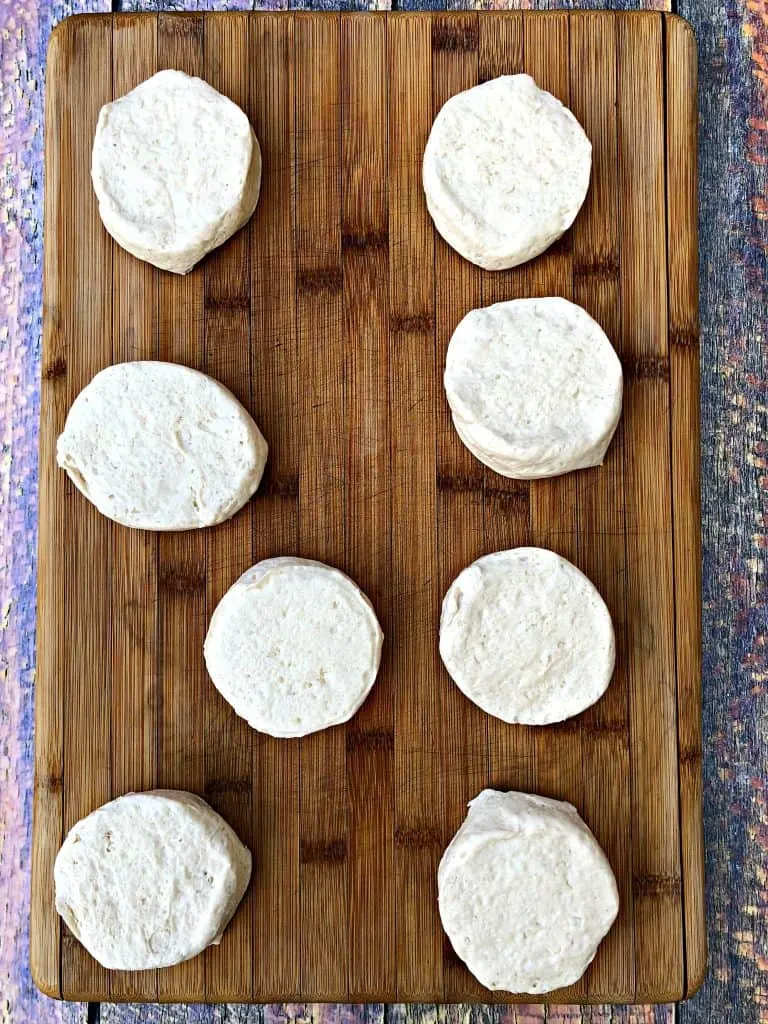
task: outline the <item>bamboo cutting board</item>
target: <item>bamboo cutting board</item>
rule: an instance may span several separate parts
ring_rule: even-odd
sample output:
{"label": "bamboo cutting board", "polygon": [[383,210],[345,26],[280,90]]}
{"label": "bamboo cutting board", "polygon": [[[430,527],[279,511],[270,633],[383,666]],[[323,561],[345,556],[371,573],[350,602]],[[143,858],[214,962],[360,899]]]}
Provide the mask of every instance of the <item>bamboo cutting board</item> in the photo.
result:
{"label": "bamboo cutting board", "polygon": [[[696,194],[696,62],[694,38],[682,20],[658,14],[488,12],[437,14],[270,14],[93,16],[70,19],[53,34],[47,71],[45,316],[41,428],[39,613],[31,956],[34,976],[46,993],[75,1000],[270,1001],[510,1001],[476,984],[442,937],[436,902],[436,867],[470,800],[485,786],[532,791],[573,801],[605,848],[620,883],[621,914],[582,982],[550,996],[552,1002],[669,1001],[689,995],[701,982],[706,962],[701,821],[699,459]],[[269,469],[257,496],[233,521],[207,531],[160,535],[126,530],[102,518],[55,467],[55,441],[74,396],[98,370],[116,361],[156,357],[192,365],[222,380],[254,414],[270,444]],[[53,905],[52,864],[63,835],[79,818],[118,794],[161,786],[195,790],[221,812],[255,853],[254,881],[221,945],[176,968],[140,973],[107,973],[61,926]],[[509,297],[560,294],[586,306],[615,342],[626,372],[623,419],[604,467],[530,484],[502,479],[473,459],[453,431],[440,379],[452,328],[469,308]],[[263,194],[252,223],[184,279],[130,258],[103,231],[89,179],[90,148],[99,107],[165,66],[201,75],[246,109],[264,148]],[[432,230],[420,184],[421,156],[434,113],[449,96],[486,78],[525,70],[572,107],[594,144],[593,187],[573,229],[543,257],[514,271],[487,274],[460,259]],[[227,707],[205,675],[201,646],[212,609],[229,585],[254,561],[284,552],[321,559],[347,571],[372,598],[387,635],[380,679],[352,722],[298,742],[254,733]],[[581,566],[605,596],[617,628],[616,676],[603,700],[572,722],[540,729],[504,725],[466,701],[441,667],[436,644],[440,600],[454,574],[482,553],[527,543],[551,547]]]}

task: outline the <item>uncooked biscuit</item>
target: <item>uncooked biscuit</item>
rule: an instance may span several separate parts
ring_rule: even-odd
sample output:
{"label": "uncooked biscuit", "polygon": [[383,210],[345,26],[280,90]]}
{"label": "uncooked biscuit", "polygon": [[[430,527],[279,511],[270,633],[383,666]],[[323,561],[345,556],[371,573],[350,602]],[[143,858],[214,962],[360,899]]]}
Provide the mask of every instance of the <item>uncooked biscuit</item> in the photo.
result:
{"label": "uncooked biscuit", "polygon": [[448,589],[443,602],[440,629],[440,653],[447,670],[464,694],[486,712],[507,722],[540,725],[561,721],[579,713],[599,699],[609,685],[615,662],[615,638],[610,613],[595,587],[574,565],[549,550],[531,547],[522,547],[483,556],[461,572]]}
{"label": "uncooked biscuit", "polygon": [[544,251],[570,227],[586,197],[591,173],[591,144],[574,115],[551,94],[539,88],[529,75],[502,76],[452,96],[441,108],[431,129],[423,160],[423,183],[429,211],[441,236],[466,259],[486,269],[497,270],[517,266]]}
{"label": "uncooked biscuit", "polygon": [[277,737],[301,736],[347,721],[363,703],[373,685],[379,667],[383,635],[371,603],[354,582],[343,573],[319,562],[289,556],[264,560],[250,569],[228,590],[214,612],[205,642],[205,660],[211,679],[226,700],[253,728]]}
{"label": "uncooked biscuit", "polygon": [[101,108],[92,151],[92,180],[104,226],[121,246],[139,258],[167,270],[186,275],[205,254],[220,245],[248,221],[257,204],[261,179],[261,156],[258,142],[244,111],[203,80],[171,69],[158,72],[124,96]]}
{"label": "uncooked biscuit", "polygon": [[114,970],[143,970],[171,966],[195,956],[211,944],[218,944],[246,889],[251,875],[251,855],[227,823],[199,797],[181,791],[155,791],[129,794],[105,804],[73,826],[58,853],[54,868],[56,909],[76,937],[100,964]]}
{"label": "uncooked biscuit", "polygon": [[57,444],[57,460],[75,485],[103,514],[127,527],[156,530],[181,530],[209,526],[232,517],[248,500],[259,486],[267,456],[267,444],[251,416],[225,387],[205,374],[177,364],[149,361],[120,363],[102,370],[80,393],[71,408]]}
{"label": "uncooked biscuit", "polygon": [[476,978],[489,989],[519,994],[542,994],[573,983],[582,976],[617,915],[619,903],[616,883],[611,867],[591,832],[571,804],[523,793],[486,790],[470,803],[468,815],[444,854],[438,872],[439,907],[443,926],[454,948]]}
{"label": "uncooked biscuit", "polygon": [[621,365],[613,347],[599,325],[583,308],[560,297],[510,300],[470,311],[457,326],[448,346],[444,378],[446,394],[459,437],[478,459],[500,474],[517,479],[542,478],[601,464],[621,414],[623,382]]}

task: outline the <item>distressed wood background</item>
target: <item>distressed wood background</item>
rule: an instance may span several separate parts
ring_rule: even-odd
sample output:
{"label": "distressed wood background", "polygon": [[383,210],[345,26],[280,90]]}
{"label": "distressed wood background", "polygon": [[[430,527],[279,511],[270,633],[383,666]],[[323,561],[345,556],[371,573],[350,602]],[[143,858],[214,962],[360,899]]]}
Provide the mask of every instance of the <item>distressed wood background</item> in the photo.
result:
{"label": "distressed wood background", "polygon": [[[391,1006],[143,1007],[53,1003],[36,993],[27,969],[33,706],[37,472],[41,307],[42,129],[45,51],[51,27],[64,16],[87,11],[339,6],[322,0],[267,0],[68,0],[0,0],[0,561],[0,1024],[84,1024],[88,1022],[172,1024],[223,1022],[257,1024],[549,1024],[749,1024],[768,1020],[768,618],[766,611],[766,550],[768,546],[768,347],[768,0],[583,0],[448,0],[393,0],[397,7],[595,7],[675,9],[693,22],[699,44],[701,140],[700,150],[704,593],[704,746],[710,973],[703,990],[691,1002],[677,1007],[482,1007]],[[347,7],[390,7],[389,0],[350,0]]]}

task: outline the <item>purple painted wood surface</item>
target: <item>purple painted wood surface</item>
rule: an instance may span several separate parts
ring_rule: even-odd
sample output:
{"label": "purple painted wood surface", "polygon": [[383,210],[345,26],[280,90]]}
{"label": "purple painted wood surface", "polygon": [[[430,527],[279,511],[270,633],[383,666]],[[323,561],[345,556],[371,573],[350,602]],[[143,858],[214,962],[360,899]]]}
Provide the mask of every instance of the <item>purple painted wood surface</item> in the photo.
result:
{"label": "purple painted wood surface", "polygon": [[[212,1024],[216,1022],[275,1024],[561,1024],[701,1024],[708,1021],[744,1024],[768,1020],[768,631],[766,557],[768,546],[768,111],[768,0],[679,0],[678,10],[693,21],[700,47],[701,118],[701,242],[703,469],[705,579],[705,801],[711,970],[700,996],[679,1008],[480,1007],[390,1006],[173,1007],[91,1006],[90,1017],[114,1024]],[[86,1023],[86,1006],[55,1003],[36,994],[27,969],[32,748],[36,515],[36,453],[41,310],[42,106],[45,49],[52,25],[69,13],[115,9],[242,9],[295,6],[338,7],[332,0],[115,0],[0,0],[0,617],[0,1024]],[[669,9],[666,0],[411,0],[400,0],[398,7],[647,7]],[[389,8],[390,0],[346,0],[341,6]]]}

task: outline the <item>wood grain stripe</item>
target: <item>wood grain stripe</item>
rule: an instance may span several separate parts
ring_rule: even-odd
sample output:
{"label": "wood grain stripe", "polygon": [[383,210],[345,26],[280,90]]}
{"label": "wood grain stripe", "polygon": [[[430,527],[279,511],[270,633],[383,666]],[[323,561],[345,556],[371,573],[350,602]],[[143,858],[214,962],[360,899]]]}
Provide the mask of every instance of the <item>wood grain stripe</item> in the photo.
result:
{"label": "wood grain stripe", "polygon": [[680,802],[686,966],[685,995],[690,996],[702,985],[706,971],[707,957],[702,816],[701,659],[701,523],[699,455],[699,363],[697,194],[697,78],[696,42],[691,27],[680,18],[665,19],[668,272],[672,451],[672,493],[674,516],[674,561],[676,608],[676,648]]}
{"label": "wood grain stripe", "polygon": [[[438,577],[441,598],[458,574],[484,552],[482,469],[456,433],[444,394],[440,396],[437,419],[437,480],[463,481],[476,475],[478,487],[444,486],[438,488],[437,501]],[[445,747],[444,833],[442,842],[446,846],[467,814],[467,803],[488,785],[488,716],[466,699],[444,669],[441,674],[442,707],[440,713],[451,741]],[[478,84],[477,38],[479,17],[475,12],[436,15],[432,22],[432,82],[434,115],[453,94]],[[451,334],[465,313],[480,304],[480,270],[462,258],[435,232],[436,376],[440,380]],[[452,1002],[458,998],[482,998],[483,989],[457,957],[449,956],[444,965],[445,999]],[[451,40],[474,45],[446,45]]]}
{"label": "wood grain stripe", "polygon": [[[110,570],[112,525],[67,481],[63,490],[67,539],[62,568],[66,583],[63,672],[59,680],[67,713],[64,718],[64,832],[110,798],[110,695],[111,635],[109,622],[110,600]],[[97,371],[112,363],[112,242],[101,226],[95,197],[91,189],[73,189],[69,181],[61,180],[67,210],[64,223],[78,230],[77,246],[68,241],[67,267],[61,267],[62,307],[66,312],[68,406]],[[69,104],[63,123],[63,159],[75,180],[89,181],[90,149],[100,107],[112,99],[112,18],[99,16],[92,25],[76,21],[68,35],[68,51],[77,55],[88,51],[88,62],[78,59],[67,63],[67,90],[82,98],[76,108]],[[61,951],[62,991],[79,993],[81,998],[109,990],[107,971],[91,958],[65,927]],[[105,684],[94,690],[89,677],[100,679]],[[93,765],[103,765],[107,770],[93,771]]]}
{"label": "wood grain stripe", "polygon": [[[246,227],[203,261],[206,372],[226,386],[249,411],[252,407],[250,232]],[[209,683],[205,712],[205,797],[235,830],[242,841],[252,848],[254,827],[251,789],[238,786],[216,786],[217,779],[238,780],[251,774],[253,731]],[[249,19],[246,14],[214,14],[205,19],[204,61],[206,81],[244,109],[249,109],[250,83]],[[223,1001],[251,996],[251,989],[243,981],[252,978],[253,918],[253,890],[250,886],[235,916],[227,928],[220,944],[205,951],[206,995],[210,1000]],[[248,503],[233,519],[205,532],[207,573],[206,606],[208,621],[227,590],[253,563],[252,524],[254,500]]]}
{"label": "wood grain stripe", "polygon": [[[134,530],[111,524],[111,615],[112,643],[110,722],[111,797],[155,788],[157,779],[157,604],[157,533]],[[114,362],[157,358],[157,348],[154,327],[155,299],[155,275],[153,266],[137,259],[115,244],[113,248],[112,283],[112,357]],[[114,20],[112,54],[114,97],[121,97],[156,72],[156,18],[129,17]],[[114,999],[157,999],[157,972],[109,972],[110,994]]]}
{"label": "wood grain stripe", "polygon": [[[601,946],[586,979],[589,995],[598,998],[619,992],[626,1001],[634,997],[633,922],[631,872],[631,814],[625,582],[626,578],[624,473],[624,426],[621,421],[602,466],[577,473],[576,482],[579,511],[580,565],[609,606],[616,634],[616,668],[606,695],[582,716],[584,797],[584,817],[609,858],[620,885],[620,917]],[[573,227],[574,299],[599,322],[622,358],[619,277],[619,209],[616,112],[617,46],[615,21],[592,14],[571,18],[571,107],[593,144],[592,184],[584,206]],[[591,70],[589,77],[582,73],[587,65]]]}
{"label": "wood grain stripe", "polygon": [[386,636],[382,663],[374,689],[347,730],[347,774],[349,790],[349,999],[358,1000],[377,999],[382,992],[394,993],[396,982],[393,858],[394,804],[394,678],[391,670],[393,618],[387,583],[392,573],[390,479],[388,226],[386,44],[386,17],[378,14],[362,19],[351,14],[341,18],[342,220],[342,255],[344,303],[343,344],[348,356],[346,445],[347,489],[345,541],[348,570],[372,601]]}
{"label": "wood grain stripe", "polygon": [[[431,22],[428,16],[391,15],[388,24],[389,118],[390,358],[390,398],[392,433],[392,523],[409,523],[408,529],[393,531],[392,601],[398,615],[393,624],[392,670],[396,680],[395,721],[396,835],[443,829],[443,785],[429,750],[439,748],[441,703],[434,682],[440,674],[435,632],[438,618],[437,553],[434,526],[437,511],[435,437],[438,386],[434,333],[434,247],[432,229],[423,201],[421,186],[421,158],[432,119]],[[441,850],[436,846],[397,843],[395,853],[396,894],[397,996],[402,999],[426,997],[439,1000],[443,993],[442,938],[436,899],[436,872]],[[414,519],[410,511],[418,505],[422,512]]]}
{"label": "wood grain stripe", "polygon": [[[533,544],[553,550],[575,564],[580,565],[579,525],[576,474],[571,473],[554,478],[532,481],[530,487],[531,515],[531,537]],[[536,792],[546,796],[569,800],[581,813],[583,806],[581,723],[576,718],[567,729],[537,729],[534,741],[535,751]],[[525,21],[524,36],[524,66],[540,86],[551,92],[567,106],[570,102],[569,15],[565,12],[551,12]],[[529,266],[527,279],[531,295],[573,297],[572,235],[568,232],[564,237]],[[549,997],[556,1002],[581,1001],[587,993],[583,977],[579,982]]]}
{"label": "wood grain stripe", "polygon": [[[295,257],[293,246],[295,171],[295,55],[293,21],[285,16],[267,14],[251,20],[251,118],[262,148],[263,172],[260,202],[251,225],[251,254],[253,410],[270,448],[265,478],[253,504],[253,560],[298,552],[299,423],[291,411],[299,408]],[[265,1000],[300,988],[299,960],[302,929],[299,904],[299,744],[255,733],[253,743],[254,886],[254,948],[271,951],[271,955],[253,957],[254,998]]]}
{"label": "wood grain stripe", "polygon": [[[633,814],[632,876],[680,877],[672,556],[669,382],[648,376],[626,380],[624,409],[627,570],[628,625],[627,648],[630,695],[631,762]],[[618,15],[618,136],[620,179],[620,281],[622,304],[621,352],[630,359],[668,357],[662,24],[660,15],[628,16]],[[683,991],[682,911],[679,893],[641,890],[634,896],[636,987],[660,1001],[679,998]]]}
{"label": "wood grain stripe", "polygon": [[[338,18],[298,18],[295,23],[296,57],[296,201],[295,242],[299,283],[297,298],[301,432],[300,452],[299,553],[344,569],[346,564],[344,525],[347,484],[346,478],[344,422],[346,415],[346,353],[340,339],[342,321],[341,266],[340,26]],[[302,933],[301,972],[302,990],[315,997],[341,999],[348,989],[348,877],[346,857],[303,861],[300,872]],[[345,730],[343,725],[302,739],[300,776],[313,782],[301,788],[300,843],[312,845],[346,844],[348,835]],[[302,288],[301,280],[332,273],[339,283],[334,288]]]}
{"label": "wood grain stripe", "polygon": [[[158,589],[159,655],[158,678],[160,717],[158,744],[158,783],[164,788],[184,789],[205,796],[205,710],[211,687],[201,654],[207,625],[206,591],[207,585],[206,537],[204,531],[188,531],[180,533],[161,533],[158,539]],[[204,267],[198,266],[185,277],[155,270],[156,324],[159,359],[182,363],[205,373]],[[204,19],[200,16],[159,14],[157,28],[157,69],[172,67],[196,76],[204,73]],[[158,972],[158,996],[163,1001],[204,1000],[206,996],[205,957],[200,957]]]}

